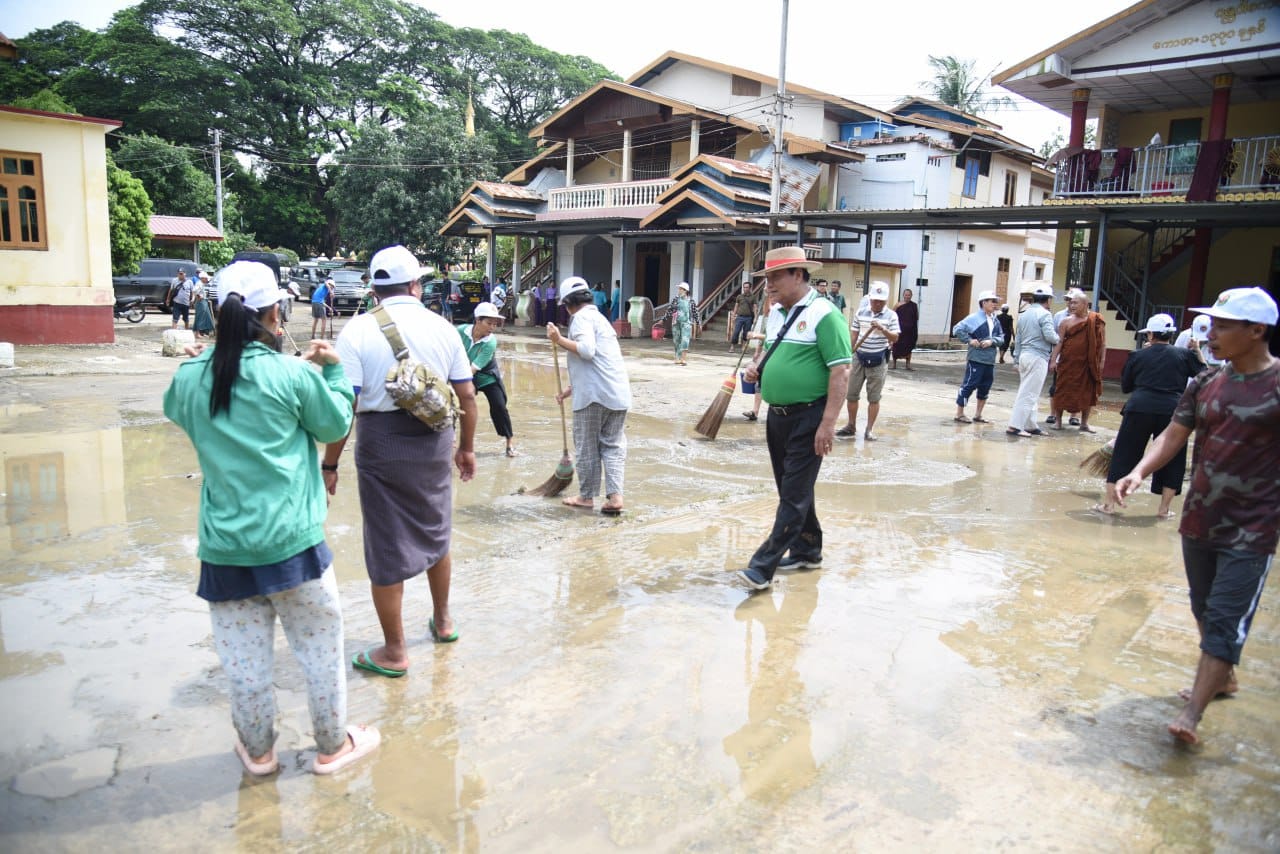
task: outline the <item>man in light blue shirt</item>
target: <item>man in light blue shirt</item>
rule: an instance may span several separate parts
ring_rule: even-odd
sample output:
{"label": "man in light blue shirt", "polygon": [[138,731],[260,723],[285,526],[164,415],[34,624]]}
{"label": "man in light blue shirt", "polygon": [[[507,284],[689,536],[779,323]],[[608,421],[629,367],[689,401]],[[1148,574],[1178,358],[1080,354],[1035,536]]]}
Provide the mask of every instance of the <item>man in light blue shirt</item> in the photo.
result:
{"label": "man in light blue shirt", "polygon": [[1060,340],[1054,322],[1047,309],[1053,293],[1046,285],[1039,285],[1031,292],[1032,304],[1019,315],[1014,340],[1014,361],[1018,367],[1020,382],[1007,431],[1007,435],[1025,437],[1045,435],[1037,423],[1037,404],[1047,375],[1049,358],[1053,348]]}

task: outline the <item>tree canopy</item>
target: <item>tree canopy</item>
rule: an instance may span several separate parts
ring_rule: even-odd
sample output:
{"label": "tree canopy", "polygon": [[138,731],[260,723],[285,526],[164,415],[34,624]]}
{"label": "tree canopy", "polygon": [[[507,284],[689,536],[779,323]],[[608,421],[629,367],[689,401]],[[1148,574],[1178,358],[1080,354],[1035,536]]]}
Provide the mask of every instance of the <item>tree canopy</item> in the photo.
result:
{"label": "tree canopy", "polygon": [[993,96],[989,94],[990,74],[979,75],[974,72],[976,60],[962,60],[954,56],[939,57],[931,55],[927,59],[933,71],[933,78],[920,83],[930,91],[939,102],[973,115],[1004,108],[1016,109],[1014,101],[1009,96]]}
{"label": "tree canopy", "polygon": [[[473,98],[487,178],[495,177],[535,152],[527,132],[561,105],[611,73],[587,58],[554,53],[515,33],[452,28],[435,14],[404,0],[144,0],[119,12],[102,32],[93,32],[68,22],[18,38],[19,62],[0,65],[0,98],[8,102],[48,88],[80,113],[121,119],[127,135],[151,134],[178,145],[209,149],[211,128],[220,128],[226,153],[243,157],[247,167],[227,181],[239,198],[244,231],[253,231],[265,242],[327,252],[352,242],[341,231],[345,221],[329,194],[366,128],[385,127],[392,132],[428,117],[436,133],[460,138],[467,97]],[[458,201],[436,195],[435,222]],[[377,152],[362,148],[366,171],[376,168]]]}
{"label": "tree canopy", "polygon": [[149,219],[153,212],[151,202],[141,182],[126,171],[116,166],[109,154],[107,160],[107,194],[113,275],[127,275],[136,271],[141,260],[146,257],[150,247],[152,235],[149,225]]}
{"label": "tree canopy", "polygon": [[400,243],[440,265],[457,259],[457,240],[443,238],[436,233],[468,185],[492,172],[493,146],[482,136],[469,137],[455,132],[452,115],[441,112],[415,119],[393,130],[370,122],[358,129],[354,145],[338,159],[341,165],[331,195],[339,211],[346,249],[367,253],[387,245]]}

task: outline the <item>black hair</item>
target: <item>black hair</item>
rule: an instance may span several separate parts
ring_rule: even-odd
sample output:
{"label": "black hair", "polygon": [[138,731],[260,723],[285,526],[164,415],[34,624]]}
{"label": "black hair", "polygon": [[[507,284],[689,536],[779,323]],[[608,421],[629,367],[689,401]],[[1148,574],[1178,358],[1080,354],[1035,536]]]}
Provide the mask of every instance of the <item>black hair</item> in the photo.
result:
{"label": "black hair", "polygon": [[589,304],[594,302],[593,298],[590,292],[586,290],[580,290],[567,294],[562,303],[567,308],[579,305]]}
{"label": "black hair", "polygon": [[1174,332],[1151,332],[1150,334],[1156,341],[1168,342],[1172,340],[1174,336]]}
{"label": "black hair", "polygon": [[239,376],[242,354],[247,345],[255,341],[265,344],[278,352],[280,345],[279,338],[262,325],[259,312],[244,305],[239,293],[231,292],[222,299],[217,324],[217,340],[212,359],[213,380],[210,397],[210,418],[224,411],[229,414],[233,387]]}
{"label": "black hair", "polygon": [[1041,294],[1034,294],[1034,293],[1030,295],[1033,302],[1038,304],[1045,303],[1049,302],[1051,298],[1047,295]]}
{"label": "black hair", "polygon": [[406,295],[410,295],[410,288],[413,283],[393,284],[379,284],[375,282],[373,285],[374,294],[381,300],[395,296]]}

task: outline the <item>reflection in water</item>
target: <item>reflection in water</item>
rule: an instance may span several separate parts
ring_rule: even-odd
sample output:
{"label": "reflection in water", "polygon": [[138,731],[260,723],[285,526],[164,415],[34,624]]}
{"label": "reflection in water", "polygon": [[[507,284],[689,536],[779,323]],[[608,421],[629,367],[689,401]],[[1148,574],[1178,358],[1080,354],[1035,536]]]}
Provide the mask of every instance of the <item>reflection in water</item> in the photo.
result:
{"label": "reflection in water", "polygon": [[4,537],[0,541],[0,557],[31,553],[41,547],[90,530],[124,522],[122,430],[114,429],[74,433],[4,433],[0,454],[4,473]]}
{"label": "reflection in water", "polygon": [[[807,713],[806,688],[796,669],[797,656],[803,648],[809,621],[817,605],[817,577],[795,578],[782,595],[781,604],[776,606],[772,594],[750,596],[735,610],[735,618],[747,624],[744,646],[746,680],[751,684],[748,702],[748,722],[724,739],[724,750],[736,760],[741,772],[741,789],[749,797],[766,803],[786,799],[808,787],[818,771],[811,749],[811,728]],[[752,677],[752,644],[756,625],[764,636],[765,648]]]}
{"label": "reflection in water", "polygon": [[[383,710],[385,740],[373,762],[374,808],[392,820],[389,825],[415,848],[423,847],[423,836],[447,850],[471,852],[480,850],[480,839],[474,818],[485,793],[484,781],[476,775],[460,772],[458,766],[459,744],[459,716],[451,699],[455,677],[449,655],[436,655],[431,658],[430,718],[423,720],[421,707],[415,702],[406,702],[406,692],[394,691]],[[414,674],[417,679],[424,669],[420,667]]]}

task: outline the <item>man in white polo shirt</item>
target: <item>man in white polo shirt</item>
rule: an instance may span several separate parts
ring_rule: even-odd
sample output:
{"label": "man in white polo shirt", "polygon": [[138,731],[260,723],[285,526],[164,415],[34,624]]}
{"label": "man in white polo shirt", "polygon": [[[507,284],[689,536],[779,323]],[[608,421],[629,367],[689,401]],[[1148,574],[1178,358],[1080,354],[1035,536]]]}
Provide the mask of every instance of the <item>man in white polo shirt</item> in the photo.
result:
{"label": "man in white polo shirt", "polygon": [[[424,272],[411,252],[402,246],[391,246],[376,253],[371,262],[372,284],[382,310],[354,316],[345,326],[335,345],[354,392],[357,430],[356,466],[363,523],[364,554],[374,604],[384,635],[384,645],[359,652],[352,661],[355,668],[387,677],[402,677],[410,665],[401,615],[404,581],[426,571],[434,610],[427,628],[436,642],[445,643],[458,639],[448,605],[451,571],[451,458],[464,482],[475,474],[474,437],[477,409],[470,365],[455,328],[422,304],[420,278]],[[448,425],[436,432],[406,410],[399,408],[386,391],[385,379],[397,360],[378,318],[388,316],[412,356],[451,384],[459,400],[460,430]],[[334,495],[338,478],[338,463],[346,438],[327,445],[322,467],[327,490]]]}
{"label": "man in white polo shirt", "polygon": [[865,383],[868,399],[867,420],[864,435],[865,441],[877,441],[873,431],[878,416],[883,388],[887,374],[889,349],[901,334],[897,313],[886,308],[890,290],[885,282],[872,282],[867,295],[867,302],[858,308],[850,325],[851,343],[855,346],[854,359],[847,392],[848,423],[835,432],[837,437],[847,439],[856,437],[856,420],[861,391]]}

